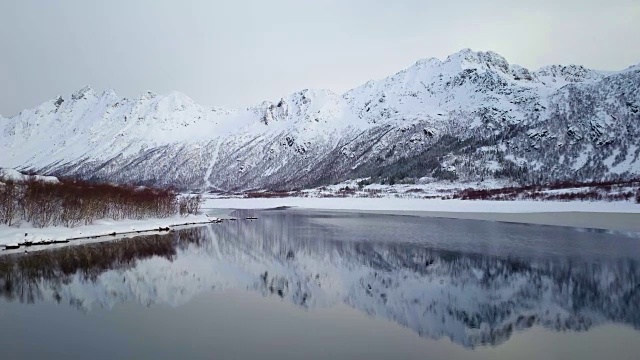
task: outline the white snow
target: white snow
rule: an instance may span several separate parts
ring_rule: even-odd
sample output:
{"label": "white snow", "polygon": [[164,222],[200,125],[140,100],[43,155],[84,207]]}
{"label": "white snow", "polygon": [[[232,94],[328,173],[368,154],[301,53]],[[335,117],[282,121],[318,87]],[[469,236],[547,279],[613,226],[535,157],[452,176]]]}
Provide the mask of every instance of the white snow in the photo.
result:
{"label": "white snow", "polygon": [[146,231],[160,228],[161,227],[168,227],[190,223],[202,223],[212,221],[216,219],[205,215],[190,215],[186,216],[178,216],[166,218],[137,220],[114,220],[106,219],[94,221],[93,224],[80,226],[71,228],[60,226],[56,226],[41,228],[37,228],[31,227],[28,223],[24,223],[17,227],[0,225],[0,245],[4,245],[20,243],[27,241],[35,242],[55,240],[63,240],[73,238],[97,236],[102,235],[106,235],[114,232],[119,233],[138,231]]}
{"label": "white snow", "polygon": [[587,163],[589,155],[593,150],[593,147],[589,144],[584,151],[580,153],[579,157],[575,160],[575,162],[572,166],[573,170],[578,170],[584,166]]}
{"label": "white snow", "polygon": [[25,175],[18,171],[13,169],[7,168],[0,168],[0,182],[5,181],[24,182],[30,180],[28,179],[33,179],[37,181],[52,183],[58,183],[60,182],[57,177],[52,176],[32,175],[34,176]]}
{"label": "white snow", "polygon": [[203,106],[195,103],[187,96],[178,92],[172,92],[166,95],[158,95],[148,92],[135,99],[119,98],[112,89],[97,95],[89,86],[74,93],[61,99],[62,103],[56,104],[57,99],[46,102],[34,109],[26,110],[11,118],[0,118],[0,163],[12,166],[26,166],[42,168],[56,161],[78,161],[89,156],[99,159],[108,159],[118,156],[129,156],[153,147],[174,144],[183,144],[201,146],[217,138],[236,137],[236,141],[249,142],[266,135],[274,136],[286,131],[293,131],[300,142],[318,138],[334,141],[340,138],[332,134],[337,131],[356,126],[362,130],[368,126],[366,122],[351,114],[349,106],[340,95],[327,90],[302,90],[275,102],[264,102],[256,106],[239,110],[227,110]]}
{"label": "white snow", "polygon": [[[640,159],[636,158],[635,154],[638,149],[638,147],[634,145],[630,145],[628,150],[627,155],[624,160],[615,166],[611,167],[611,172],[616,173],[622,173],[626,172],[637,173],[640,169]],[[613,157],[618,153],[614,153],[610,161],[611,165],[613,162]]]}

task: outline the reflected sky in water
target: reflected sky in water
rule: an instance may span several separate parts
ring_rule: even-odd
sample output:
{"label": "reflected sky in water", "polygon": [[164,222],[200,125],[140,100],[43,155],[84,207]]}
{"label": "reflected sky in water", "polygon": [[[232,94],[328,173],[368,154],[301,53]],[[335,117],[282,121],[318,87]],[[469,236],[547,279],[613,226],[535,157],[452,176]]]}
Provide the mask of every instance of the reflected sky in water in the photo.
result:
{"label": "reflected sky in water", "polygon": [[[162,357],[229,357],[298,358],[302,355],[385,358],[402,353],[402,357],[461,358],[522,358],[579,356],[585,360],[612,351],[623,358],[640,350],[640,240],[626,235],[567,228],[405,216],[276,210],[237,213],[238,221],[106,243],[82,245],[0,258],[0,348],[11,358],[31,358],[57,354],[65,358]],[[257,214],[258,221],[242,220],[245,216]]]}

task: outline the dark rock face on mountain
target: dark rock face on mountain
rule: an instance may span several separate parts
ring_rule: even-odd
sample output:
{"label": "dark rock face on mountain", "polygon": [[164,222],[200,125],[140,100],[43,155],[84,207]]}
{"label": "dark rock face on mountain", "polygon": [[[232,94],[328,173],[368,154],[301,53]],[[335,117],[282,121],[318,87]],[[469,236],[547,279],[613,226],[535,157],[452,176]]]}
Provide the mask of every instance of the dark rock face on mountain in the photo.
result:
{"label": "dark rock face on mountain", "polygon": [[120,98],[111,90],[98,94],[87,86],[68,97],[59,97],[11,118],[0,118],[0,166],[40,171],[52,175],[71,175],[95,179],[143,184],[170,185],[185,189],[211,189],[234,190],[262,188],[283,189],[305,187],[357,177],[378,176],[385,178],[426,177],[478,181],[490,178],[502,178],[526,183],[637,177],[640,171],[640,66],[616,72],[601,72],[574,65],[567,66],[553,65],[534,71],[515,65],[494,52],[476,52],[466,49],[443,60],[424,59],[390,77],[368,82],[341,95],[325,90],[305,90],[246,109],[230,110],[200,106],[179,92],[161,96],[149,92],[135,99]]}

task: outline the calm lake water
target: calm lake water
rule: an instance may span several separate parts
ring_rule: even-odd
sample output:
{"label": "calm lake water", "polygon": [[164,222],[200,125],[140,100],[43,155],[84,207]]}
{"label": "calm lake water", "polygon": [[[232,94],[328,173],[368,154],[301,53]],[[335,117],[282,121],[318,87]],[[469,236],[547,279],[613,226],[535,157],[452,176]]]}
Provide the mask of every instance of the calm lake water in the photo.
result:
{"label": "calm lake water", "polygon": [[[640,349],[640,238],[629,235],[569,228],[406,216],[321,212],[284,209],[255,212],[236,212],[237,220],[163,234],[0,257],[0,359],[42,358],[90,359],[115,358],[217,358],[306,359],[310,358],[519,359],[636,359]],[[255,215],[258,220],[243,219]]]}

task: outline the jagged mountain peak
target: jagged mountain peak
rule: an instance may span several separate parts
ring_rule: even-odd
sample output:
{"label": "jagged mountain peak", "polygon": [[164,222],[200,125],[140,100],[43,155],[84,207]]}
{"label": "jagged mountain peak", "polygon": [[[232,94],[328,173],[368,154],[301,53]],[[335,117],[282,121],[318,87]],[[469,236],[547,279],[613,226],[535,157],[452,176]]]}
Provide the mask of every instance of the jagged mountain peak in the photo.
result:
{"label": "jagged mountain peak", "polygon": [[153,99],[157,97],[158,96],[155,92],[148,90],[144,92],[137,97],[140,101],[144,101]]}
{"label": "jagged mountain peak", "polygon": [[447,57],[444,63],[452,63],[463,69],[473,68],[496,69],[505,73],[509,73],[509,62],[501,55],[492,51],[476,51],[466,48]]}
{"label": "jagged mountain peak", "polygon": [[339,101],[340,97],[341,96],[328,89],[302,89],[280,99],[278,102],[284,101],[297,104],[299,106],[303,106],[318,102],[324,102],[330,100],[335,101]]}
{"label": "jagged mountain peak", "polygon": [[110,89],[106,89],[101,93],[100,98],[114,99],[118,99],[118,96],[114,89],[108,88]]}
{"label": "jagged mountain peak", "polygon": [[632,65],[627,68],[623,70],[623,72],[632,71],[640,71],[640,63]]}
{"label": "jagged mountain peak", "polygon": [[431,67],[436,66],[441,64],[441,60],[438,59],[434,57],[429,57],[431,58],[424,58],[417,60],[413,66],[420,68]]}
{"label": "jagged mountain peak", "polygon": [[543,81],[546,79],[550,79],[554,82],[558,80],[564,82],[571,83],[600,80],[605,76],[603,72],[595,70],[589,69],[581,65],[570,64],[572,65],[551,65],[545,66],[535,71],[534,74]]}
{"label": "jagged mountain peak", "polygon": [[94,97],[96,97],[96,93],[91,87],[87,85],[78,90],[71,95],[71,99],[73,100],[88,99]]}
{"label": "jagged mountain peak", "polygon": [[328,128],[342,127],[350,124],[350,121],[343,118],[349,114],[348,105],[344,99],[339,94],[327,89],[304,89],[293,93],[274,101],[264,101],[259,105],[248,109],[253,113],[258,115],[261,123],[265,125],[272,125],[286,123],[291,124],[288,126],[306,126],[308,131],[308,124],[331,124]]}
{"label": "jagged mountain peak", "polygon": [[[443,61],[436,58],[427,58],[421,59],[409,67],[402,70],[391,76],[378,80],[371,80],[360,86],[346,92],[345,95],[348,98],[363,89],[384,88],[388,88],[390,92],[397,91],[404,91],[411,86],[418,89],[423,89],[428,87],[437,81],[446,81],[469,69],[473,69],[486,71],[499,72],[504,76],[511,77],[512,71],[511,66],[505,58],[496,52],[490,51],[485,52],[468,49],[464,49],[449,56]],[[403,89],[391,89],[394,87],[399,87]],[[519,70],[524,68],[516,66]]]}

